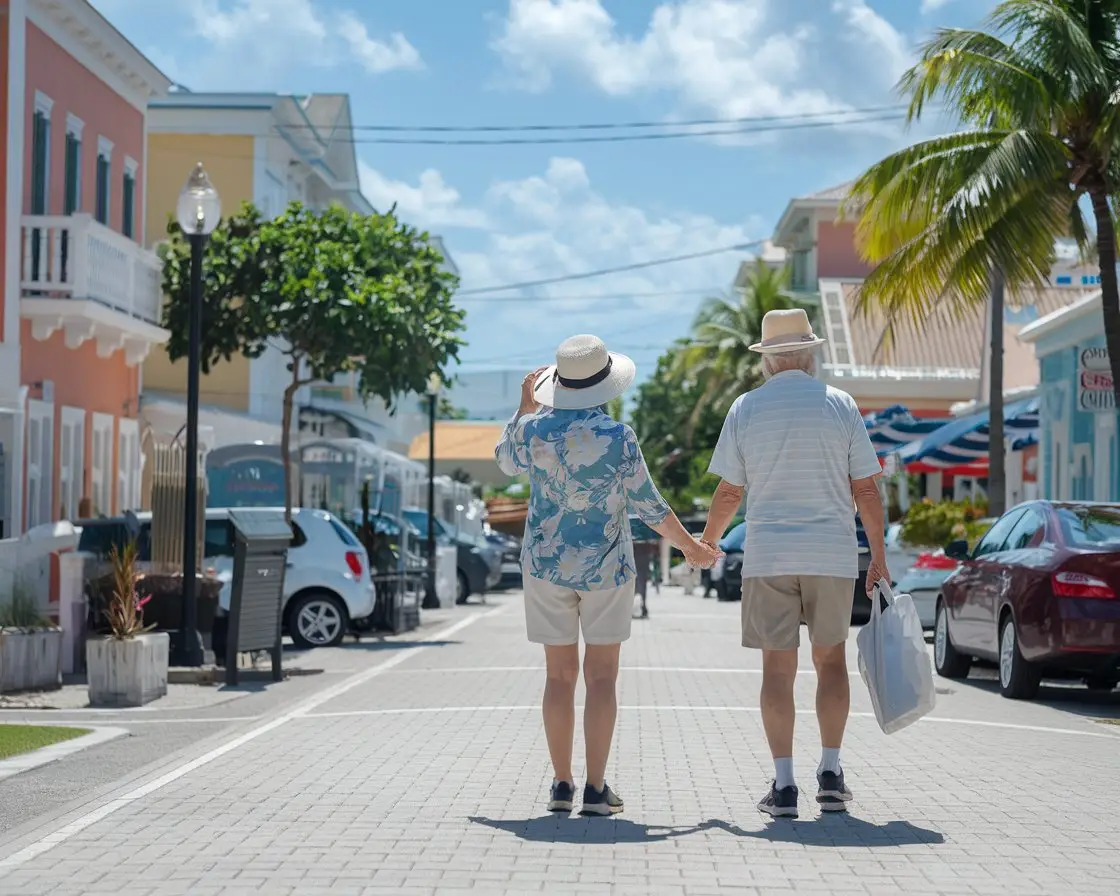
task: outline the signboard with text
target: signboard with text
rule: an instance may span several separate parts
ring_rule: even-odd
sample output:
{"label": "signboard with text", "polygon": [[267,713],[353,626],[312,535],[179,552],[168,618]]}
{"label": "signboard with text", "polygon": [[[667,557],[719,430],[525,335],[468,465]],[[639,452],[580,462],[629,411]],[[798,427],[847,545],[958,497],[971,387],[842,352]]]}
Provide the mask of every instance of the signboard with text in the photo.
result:
{"label": "signboard with text", "polygon": [[1116,404],[1113,379],[1110,370],[1109,357],[1106,348],[1087,348],[1080,351],[1078,371],[1078,409],[1087,412],[1107,412],[1116,410]]}

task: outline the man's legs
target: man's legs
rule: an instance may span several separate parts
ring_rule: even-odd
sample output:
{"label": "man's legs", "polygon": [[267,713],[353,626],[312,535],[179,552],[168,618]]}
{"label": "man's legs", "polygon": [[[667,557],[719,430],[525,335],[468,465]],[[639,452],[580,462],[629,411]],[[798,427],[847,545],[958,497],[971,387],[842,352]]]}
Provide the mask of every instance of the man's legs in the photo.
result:
{"label": "man's legs", "polygon": [[573,784],[572,761],[575,719],[575,691],[579,673],[579,653],[577,644],[559,646],[545,646],[546,666],[546,683],[542,705],[545,732],[556,781]]}
{"label": "man's legs", "polygon": [[850,708],[850,695],[849,678],[846,661],[846,644],[842,643],[828,647],[813,646],[812,653],[817,676],[816,710],[820,731],[822,750],[826,752],[825,759],[830,760],[829,752],[834,750],[837,758],[834,768],[832,761],[823,761],[819,771],[839,772],[838,757],[845,730]]}
{"label": "man's legs", "polygon": [[779,790],[795,785],[793,773],[793,740],[795,723],[794,687],[798,662],[797,649],[787,650],[763,650],[763,671],[760,702],[763,725],[775,766],[775,785]]}

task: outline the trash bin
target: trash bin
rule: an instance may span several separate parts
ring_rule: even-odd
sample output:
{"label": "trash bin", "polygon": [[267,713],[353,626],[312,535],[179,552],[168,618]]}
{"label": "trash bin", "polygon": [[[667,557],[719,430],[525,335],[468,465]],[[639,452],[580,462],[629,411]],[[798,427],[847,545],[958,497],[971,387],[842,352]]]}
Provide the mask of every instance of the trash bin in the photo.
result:
{"label": "trash bin", "polygon": [[282,651],[281,617],[287,552],[292,540],[292,530],[282,511],[254,509],[229,512],[235,538],[230,607],[226,640],[226,684],[236,684],[238,680],[238,654],[249,651],[268,650],[272,656],[273,679],[279,681],[282,677],[281,659]]}

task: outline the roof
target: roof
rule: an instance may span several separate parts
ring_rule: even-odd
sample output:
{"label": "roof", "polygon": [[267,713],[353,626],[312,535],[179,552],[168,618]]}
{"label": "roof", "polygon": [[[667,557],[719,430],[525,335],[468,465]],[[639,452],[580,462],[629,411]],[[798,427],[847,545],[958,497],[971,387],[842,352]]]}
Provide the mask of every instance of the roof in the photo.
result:
{"label": "roof", "polygon": [[848,196],[855,183],[854,179],[846,182],[823,189],[823,190],[800,197],[796,201],[804,202],[839,203],[844,201]]}
{"label": "roof", "polygon": [[816,192],[794,198],[788,203],[779,220],[772,237],[774,244],[783,245],[786,233],[798,217],[797,212],[807,212],[818,209],[838,213],[848,196],[854,181],[850,181],[834,185]]}
{"label": "roof", "polygon": [[1043,316],[1022,328],[1018,335],[1020,341],[1031,343],[1048,334],[1085,315],[1095,312],[1101,308],[1101,300],[1102,294],[1100,290],[1085,294],[1079,299],[1071,304],[1053,311]]}
{"label": "roof", "polygon": [[[892,343],[877,350],[885,325],[885,317],[879,308],[866,308],[856,314],[861,282],[821,282],[822,302],[827,292],[834,295],[838,285],[843,298],[843,312],[850,363],[857,367],[888,367],[905,370],[952,371],[979,371],[984,363],[986,334],[985,307],[979,306],[959,316],[941,308],[924,319],[919,327],[906,318],[895,324]],[[1033,352],[1017,338],[1019,331],[1034,317],[1048,315],[1083,299],[1086,293],[1081,289],[1049,287],[1008,292],[1005,325],[1004,389],[1013,389],[1038,384],[1038,367]],[[827,349],[833,363],[837,363],[836,346],[831,343]]]}
{"label": "roof", "polygon": [[[436,423],[435,444],[437,461],[493,460],[496,445],[505,427],[505,422],[453,421],[440,421]],[[429,446],[428,433],[422,433],[413,439],[408,454],[410,458],[422,460],[428,458]]]}

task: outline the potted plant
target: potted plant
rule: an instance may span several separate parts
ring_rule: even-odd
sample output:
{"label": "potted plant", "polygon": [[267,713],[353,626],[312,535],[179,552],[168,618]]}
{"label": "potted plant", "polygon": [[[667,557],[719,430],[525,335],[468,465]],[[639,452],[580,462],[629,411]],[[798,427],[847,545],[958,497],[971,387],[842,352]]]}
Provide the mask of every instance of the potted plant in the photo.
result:
{"label": "potted plant", "polygon": [[61,688],[62,630],[42,616],[35,596],[23,583],[17,582],[13,587],[10,597],[5,601],[0,601],[0,693],[16,691],[54,689]]}
{"label": "potted plant", "polygon": [[113,546],[110,555],[113,585],[104,612],[109,628],[109,635],[89,638],[86,643],[87,670],[90,702],[92,706],[142,706],[167,694],[169,656],[169,636],[166,632],[152,633],[153,625],[144,625],[143,610],[151,597],[138,594],[137,549],[135,542],[130,542],[122,549]]}

